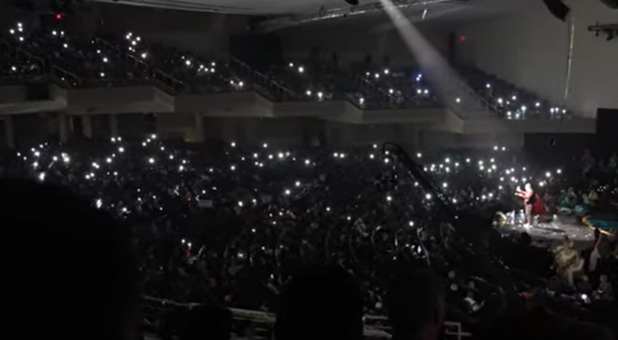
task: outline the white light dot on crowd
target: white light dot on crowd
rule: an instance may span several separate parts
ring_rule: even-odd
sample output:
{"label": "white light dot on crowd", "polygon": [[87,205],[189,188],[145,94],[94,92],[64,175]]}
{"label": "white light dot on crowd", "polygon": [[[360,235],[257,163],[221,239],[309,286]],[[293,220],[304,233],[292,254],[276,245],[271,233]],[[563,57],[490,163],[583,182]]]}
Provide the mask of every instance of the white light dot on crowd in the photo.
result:
{"label": "white light dot on crowd", "polygon": [[181,172],[185,170],[183,169],[185,169],[183,165],[180,165],[178,169],[180,173]]}
{"label": "white light dot on crowd", "polygon": [[460,102],[461,104],[461,99],[462,98],[458,97],[455,99],[455,102],[459,104]]}
{"label": "white light dot on crowd", "polygon": [[280,151],[277,155],[277,156],[279,159],[283,159],[284,158],[284,154],[281,152]]}
{"label": "white light dot on crowd", "polygon": [[302,74],[302,72],[303,74],[305,70],[303,66],[299,66],[298,68],[298,72]]}
{"label": "white light dot on crowd", "polygon": [[420,152],[416,154],[417,158],[422,158],[423,154],[422,156],[422,152],[421,154]]}
{"label": "white light dot on crowd", "polygon": [[447,188],[448,187],[448,183],[447,182],[443,182],[442,185],[443,188]]}
{"label": "white light dot on crowd", "polygon": [[415,224],[414,221],[409,221],[408,224],[410,227],[414,227]]}
{"label": "white light dot on crowd", "polygon": [[268,148],[268,143],[263,143],[262,146],[264,148]]}
{"label": "white light dot on crowd", "polygon": [[331,210],[330,206],[327,206],[326,209],[327,212],[330,212]]}
{"label": "white light dot on crowd", "polygon": [[285,189],[284,192],[285,195],[288,196],[291,194],[291,190],[289,189]]}
{"label": "white light dot on crowd", "polygon": [[231,171],[235,171],[236,170],[236,166],[235,165],[231,165],[230,168]]}
{"label": "white light dot on crowd", "polygon": [[305,159],[304,163],[306,164],[304,165],[308,165],[307,166],[311,164],[311,163],[310,159]]}
{"label": "white light dot on crowd", "polygon": [[108,157],[107,156],[106,161],[108,164],[111,163],[112,163],[112,158]]}
{"label": "white light dot on crowd", "polygon": [[545,177],[550,178],[551,177],[551,173],[550,172],[546,172],[545,175]]}
{"label": "white light dot on crowd", "polygon": [[175,158],[173,154],[170,154],[169,157],[170,160],[174,160],[174,158]]}
{"label": "white light dot on crowd", "polygon": [[154,164],[155,163],[155,159],[151,157],[151,158],[148,159],[148,163],[150,164]]}
{"label": "white light dot on crowd", "polygon": [[244,202],[242,201],[238,201],[238,203],[237,203],[239,207],[243,207],[244,206]]}
{"label": "white light dot on crowd", "polygon": [[232,141],[230,144],[231,147],[234,148],[236,147],[236,142]]}
{"label": "white light dot on crowd", "polygon": [[300,187],[301,186],[301,182],[300,181],[296,181],[295,184],[296,187]]}
{"label": "white light dot on crowd", "polygon": [[373,153],[371,153],[370,155],[369,153],[369,158],[372,159],[376,158],[375,157]]}
{"label": "white light dot on crowd", "polygon": [[44,181],[46,177],[46,173],[45,172],[41,172],[40,174],[39,172],[38,178],[40,181]]}
{"label": "white light dot on crowd", "polygon": [[390,163],[390,159],[388,158],[384,158],[384,163],[386,164]]}
{"label": "white light dot on crowd", "polygon": [[562,172],[562,170],[561,169],[557,169],[556,172],[557,174],[561,174]]}
{"label": "white light dot on crowd", "polygon": [[387,194],[386,199],[389,203],[390,202],[392,201],[392,196],[388,195]]}
{"label": "white light dot on crowd", "polygon": [[429,200],[432,199],[432,195],[429,193],[428,192],[425,196],[425,199]]}

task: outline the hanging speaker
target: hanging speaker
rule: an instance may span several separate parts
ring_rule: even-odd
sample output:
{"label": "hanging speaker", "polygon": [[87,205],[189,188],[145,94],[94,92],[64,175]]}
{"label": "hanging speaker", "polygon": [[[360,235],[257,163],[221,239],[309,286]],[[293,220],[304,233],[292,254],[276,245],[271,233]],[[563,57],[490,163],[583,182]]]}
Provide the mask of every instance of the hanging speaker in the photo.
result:
{"label": "hanging speaker", "polygon": [[569,12],[570,12],[570,8],[564,4],[561,0],[543,0],[545,4],[549,10],[554,16],[563,21],[566,21],[566,18]]}

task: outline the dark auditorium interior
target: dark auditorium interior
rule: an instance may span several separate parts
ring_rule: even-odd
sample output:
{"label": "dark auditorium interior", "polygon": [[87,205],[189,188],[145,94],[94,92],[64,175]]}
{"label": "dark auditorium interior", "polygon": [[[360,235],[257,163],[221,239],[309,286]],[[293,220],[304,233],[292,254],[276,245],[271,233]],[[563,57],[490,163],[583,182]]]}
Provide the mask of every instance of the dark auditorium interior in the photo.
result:
{"label": "dark auditorium interior", "polygon": [[616,0],[4,0],[0,1],[0,213],[5,336],[33,339],[169,340],[481,340],[511,339],[618,340],[618,4]]}

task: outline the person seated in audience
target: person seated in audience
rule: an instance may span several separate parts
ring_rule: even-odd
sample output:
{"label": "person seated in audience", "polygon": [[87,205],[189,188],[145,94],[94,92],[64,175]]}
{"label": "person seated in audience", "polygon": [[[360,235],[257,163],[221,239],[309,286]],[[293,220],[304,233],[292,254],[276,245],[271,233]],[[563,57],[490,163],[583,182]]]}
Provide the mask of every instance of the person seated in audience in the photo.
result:
{"label": "person seated in audience", "polygon": [[75,339],[130,340],[137,339],[137,274],[134,256],[126,230],[105,213],[98,211],[66,190],[49,185],[42,185],[23,180],[0,180],[3,207],[0,211],[0,219],[4,228],[1,246],[4,290],[3,307],[6,312],[4,332],[8,335],[31,339]]}
{"label": "person seated in audience", "polygon": [[340,267],[330,266],[319,266],[310,268],[295,276],[284,290],[281,297],[275,329],[275,335],[277,340],[299,340],[322,339],[353,340],[361,340],[363,336],[363,308],[360,287],[355,278]]}
{"label": "person seated in audience", "polygon": [[431,272],[427,270],[418,270],[418,271],[398,273],[389,285],[387,296],[385,301],[389,319],[392,325],[393,340],[435,340],[441,337],[445,313],[445,294],[442,282]]}

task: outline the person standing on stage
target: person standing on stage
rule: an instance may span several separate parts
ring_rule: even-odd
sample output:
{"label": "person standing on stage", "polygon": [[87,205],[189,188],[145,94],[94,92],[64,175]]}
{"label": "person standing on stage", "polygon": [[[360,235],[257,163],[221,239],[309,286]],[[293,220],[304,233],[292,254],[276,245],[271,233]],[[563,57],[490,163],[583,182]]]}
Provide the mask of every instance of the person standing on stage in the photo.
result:
{"label": "person standing on stage", "polygon": [[532,226],[533,220],[532,212],[535,202],[536,196],[532,187],[531,183],[526,183],[523,191],[518,185],[515,195],[519,197],[523,200],[526,223],[525,222],[524,227],[528,227]]}

